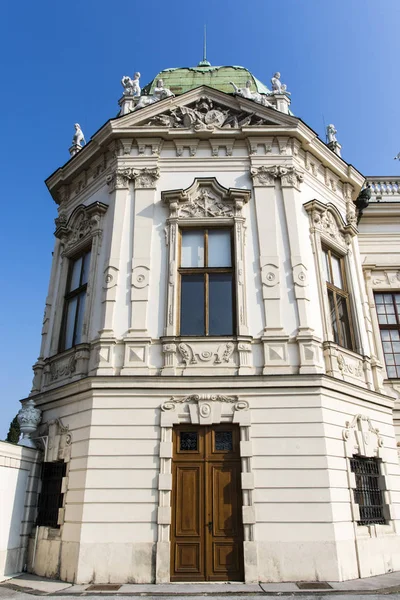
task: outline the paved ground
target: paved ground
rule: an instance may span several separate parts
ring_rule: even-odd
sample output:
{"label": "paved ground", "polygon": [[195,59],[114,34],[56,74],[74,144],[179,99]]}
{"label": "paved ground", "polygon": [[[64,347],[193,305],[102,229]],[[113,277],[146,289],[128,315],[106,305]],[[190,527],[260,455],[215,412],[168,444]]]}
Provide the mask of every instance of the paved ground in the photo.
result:
{"label": "paved ground", "polygon": [[377,600],[389,595],[400,599],[400,571],[379,576],[342,582],[325,582],[326,589],[321,589],[321,583],[316,582],[307,584],[305,589],[301,589],[301,585],[294,583],[246,584],[234,583],[174,584],[152,585],[126,584],[113,589],[105,585],[102,592],[89,584],[81,585],[73,585],[66,582],[47,579],[28,574],[24,574],[8,579],[0,584],[0,600],[32,600],[32,596],[45,596],[65,600],[75,600],[79,596],[90,596],[90,600],[97,600],[104,596],[117,598],[121,596],[141,600],[145,599],[172,600],[177,597],[204,598],[204,596],[212,596],[214,600],[226,600],[231,597],[243,600],[253,600],[257,597],[267,600],[271,598],[276,600],[276,595],[289,599],[296,595],[301,596],[301,600],[317,600],[331,596],[340,596],[340,600]]}

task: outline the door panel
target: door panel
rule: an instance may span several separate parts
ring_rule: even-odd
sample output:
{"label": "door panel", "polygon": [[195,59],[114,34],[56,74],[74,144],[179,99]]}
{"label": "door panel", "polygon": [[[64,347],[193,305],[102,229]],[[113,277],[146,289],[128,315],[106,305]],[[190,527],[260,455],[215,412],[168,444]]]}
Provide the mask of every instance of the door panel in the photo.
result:
{"label": "door panel", "polygon": [[207,574],[209,580],[242,580],[243,575],[241,567],[242,547],[243,547],[242,524],[240,510],[241,503],[240,474],[240,464],[237,460],[218,463],[208,463],[207,468],[208,472],[206,481],[208,489],[207,507],[212,525],[211,531],[207,530],[206,537]]}
{"label": "door panel", "polygon": [[172,581],[179,579],[196,580],[204,580],[203,540],[204,536],[204,463],[199,462],[192,464],[186,463],[173,464],[174,491],[173,514],[171,532],[171,540],[173,548],[172,560],[173,564]]}
{"label": "door panel", "polygon": [[171,581],[243,581],[243,530],[241,512],[240,458],[239,453],[239,427],[226,425],[204,427],[183,425],[174,428],[173,443],[174,450],[172,471],[173,475],[171,540]]}

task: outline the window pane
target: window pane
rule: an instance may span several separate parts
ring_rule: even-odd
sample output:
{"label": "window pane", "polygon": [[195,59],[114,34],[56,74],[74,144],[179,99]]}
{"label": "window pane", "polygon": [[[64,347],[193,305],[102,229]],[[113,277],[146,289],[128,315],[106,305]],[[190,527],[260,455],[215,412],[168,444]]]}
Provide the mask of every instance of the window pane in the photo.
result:
{"label": "window pane", "polygon": [[228,273],[209,274],[209,335],[233,335],[233,310],[232,301],[233,297],[232,290],[232,274]]}
{"label": "window pane", "polygon": [[198,451],[198,436],[197,432],[180,432],[180,451]]}
{"label": "window pane", "polygon": [[181,302],[180,335],[199,335],[203,336],[205,333],[204,310],[204,275],[181,275]]}
{"label": "window pane", "polygon": [[89,273],[90,263],[91,252],[89,251],[84,255],[83,260],[83,266],[81,282],[82,285],[88,282]]}
{"label": "window pane", "polygon": [[335,308],[334,299],[334,295],[332,291],[328,289],[328,295],[330,310],[330,318],[332,326],[333,334],[335,343],[339,343],[339,337],[337,324]]}
{"label": "window pane", "polygon": [[337,294],[336,296],[339,318],[340,329],[342,341],[341,342],[343,346],[349,349],[352,349],[352,344],[351,340],[349,319],[346,299]]}
{"label": "window pane", "polygon": [[233,442],[232,431],[215,431],[215,451],[233,451]]}
{"label": "window pane", "polygon": [[376,304],[383,304],[383,295],[381,294],[376,294],[375,297]]}
{"label": "window pane", "polygon": [[333,255],[331,255],[331,259],[333,274],[333,282],[335,286],[339,288],[344,289],[341,271],[341,260]]}
{"label": "window pane", "polygon": [[65,345],[64,349],[72,348],[73,344],[73,337],[76,311],[77,307],[77,302],[78,298],[74,297],[68,302],[67,311],[66,325],[65,336]]}
{"label": "window pane", "polygon": [[181,263],[181,267],[204,267],[204,232],[196,230],[190,231],[191,230],[182,231]]}
{"label": "window pane", "polygon": [[229,230],[218,230],[210,229],[208,232],[208,267],[231,267],[231,235]]}
{"label": "window pane", "polygon": [[329,261],[328,252],[324,251],[323,252],[323,264],[325,279],[332,284],[330,274]]}
{"label": "window pane", "polygon": [[78,298],[79,300],[77,312],[76,327],[74,341],[74,345],[81,343],[82,331],[84,312],[85,308],[86,294],[86,290],[80,294]]}
{"label": "window pane", "polygon": [[69,289],[68,291],[72,291],[79,287],[80,283],[80,278],[82,263],[82,257],[80,257],[74,261],[72,265],[72,270]]}

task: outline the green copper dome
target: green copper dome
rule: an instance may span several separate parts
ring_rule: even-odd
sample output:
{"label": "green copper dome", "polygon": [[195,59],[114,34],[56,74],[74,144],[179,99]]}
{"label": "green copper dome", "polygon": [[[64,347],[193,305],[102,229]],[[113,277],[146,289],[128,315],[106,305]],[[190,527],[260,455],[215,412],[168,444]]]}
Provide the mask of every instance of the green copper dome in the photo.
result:
{"label": "green copper dome", "polygon": [[164,87],[170,89],[176,96],[198,87],[204,85],[217,89],[226,93],[233,93],[233,88],[230,84],[232,81],[238,88],[244,88],[248,80],[252,81],[251,91],[267,94],[271,91],[263,83],[256,78],[245,68],[241,66],[212,66],[204,59],[197,67],[170,68],[162,71],[148,84],[144,87],[142,93],[151,95],[159,79],[163,80]]}

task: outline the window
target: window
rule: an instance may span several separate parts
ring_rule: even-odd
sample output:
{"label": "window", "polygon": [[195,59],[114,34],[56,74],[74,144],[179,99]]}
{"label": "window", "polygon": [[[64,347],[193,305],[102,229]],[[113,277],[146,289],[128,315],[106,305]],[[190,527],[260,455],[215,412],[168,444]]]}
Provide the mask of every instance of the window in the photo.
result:
{"label": "window", "polygon": [[66,473],[66,462],[44,462],[42,466],[42,489],[39,497],[38,510],[37,525],[58,528],[58,513],[63,504],[63,494],[61,493],[62,485],[62,480]]}
{"label": "window", "polygon": [[65,298],[62,332],[59,351],[63,351],[76,345],[81,342],[85,305],[91,253],[90,250],[71,261],[68,277]]}
{"label": "window", "polygon": [[350,317],[350,313],[349,294],[347,290],[344,263],[343,257],[336,255],[329,249],[323,249],[323,264],[328,296],[330,319],[335,343],[350,350],[354,350],[354,343]]}
{"label": "window", "polygon": [[357,524],[361,525],[380,524],[385,524],[383,499],[382,492],[379,485],[380,470],[379,465],[379,459],[375,458],[368,458],[357,456],[353,456],[350,460],[350,465],[351,471],[355,474],[356,484],[354,491],[354,500],[359,506],[360,519]]}
{"label": "window", "polygon": [[400,293],[375,293],[375,301],[382,343],[388,378],[400,378]]}
{"label": "window", "polygon": [[196,229],[192,228],[181,230],[180,267],[180,335],[208,336],[233,335],[235,330],[233,305],[234,299],[233,286],[234,270],[232,264],[232,238],[230,229]]}

